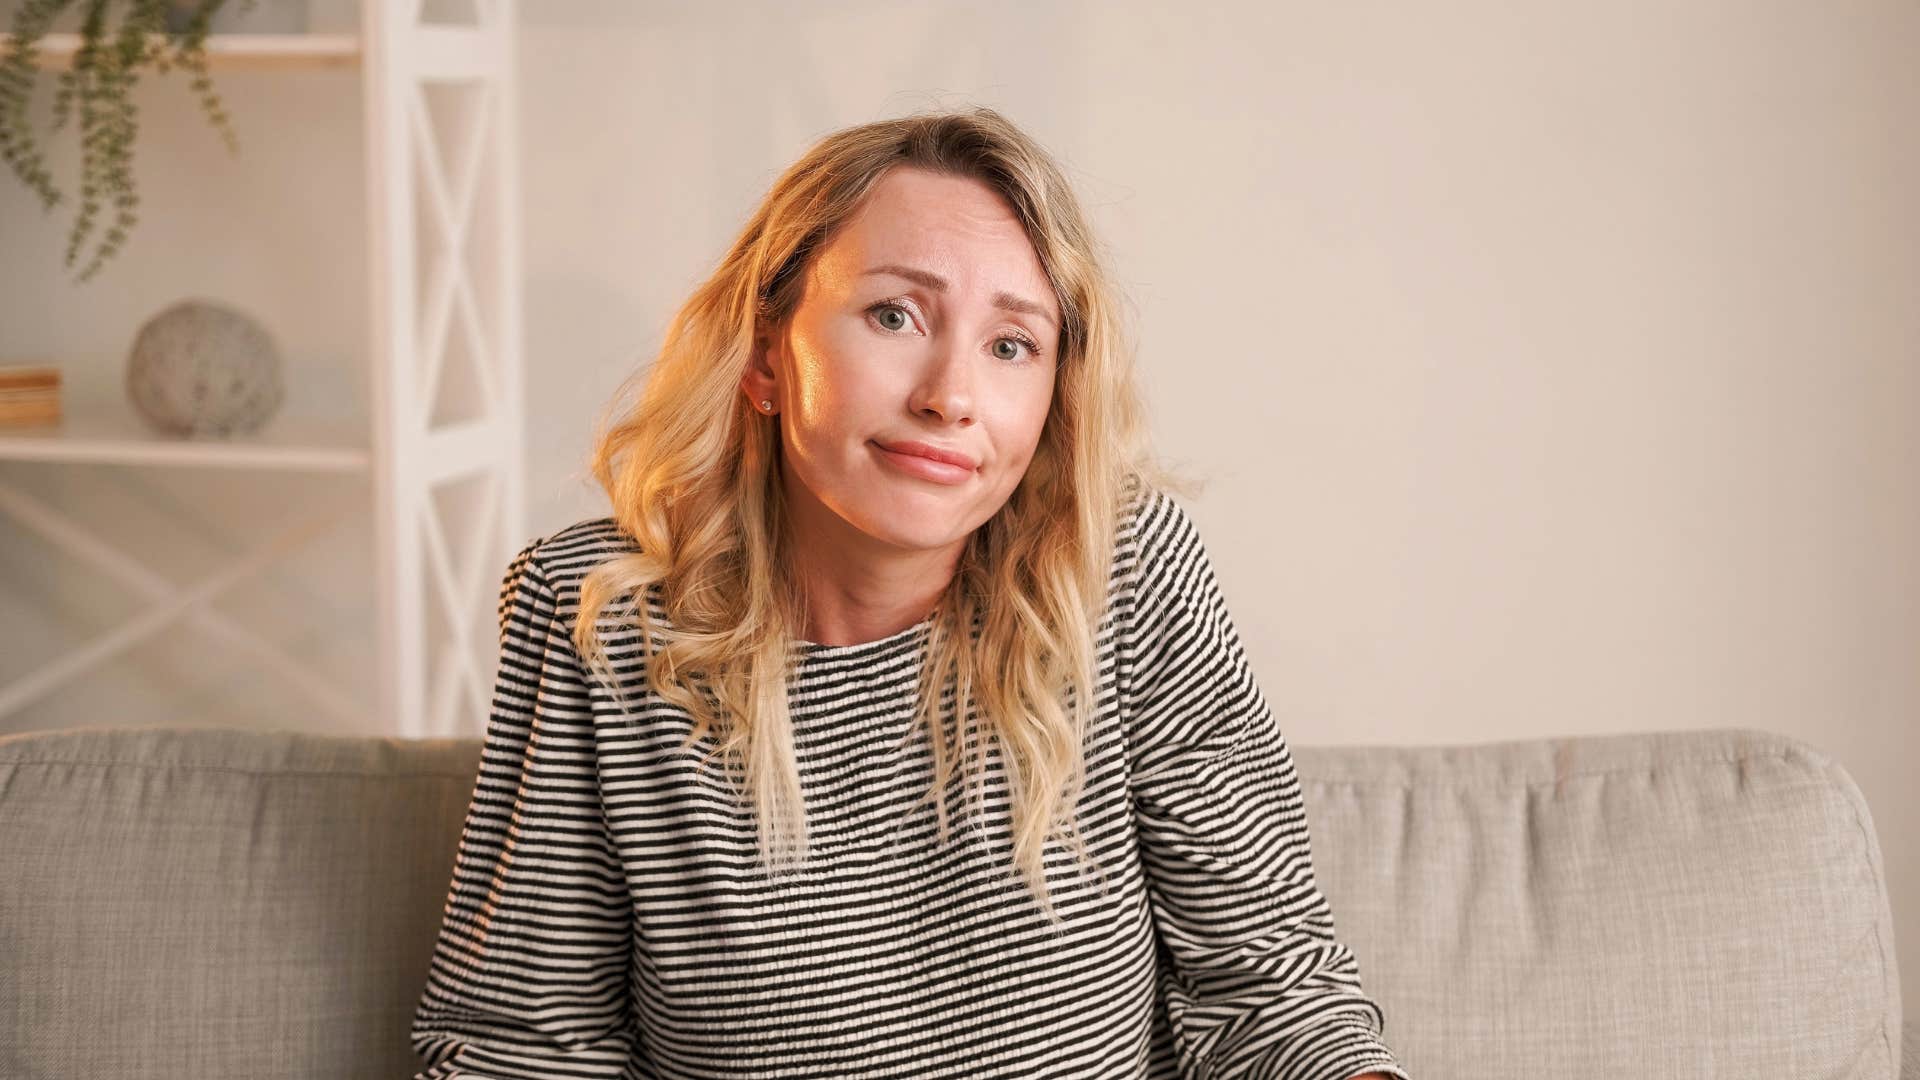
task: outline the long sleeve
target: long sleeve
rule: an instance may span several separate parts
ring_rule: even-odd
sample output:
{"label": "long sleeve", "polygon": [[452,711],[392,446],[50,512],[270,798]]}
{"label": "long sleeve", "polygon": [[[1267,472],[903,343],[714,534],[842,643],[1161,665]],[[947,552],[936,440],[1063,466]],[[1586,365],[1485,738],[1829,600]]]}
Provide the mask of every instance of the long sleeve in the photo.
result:
{"label": "long sleeve", "polygon": [[1356,957],[1334,937],[1333,913],[1314,880],[1303,801],[1291,754],[1248,664],[1194,523],[1169,496],[1155,492],[1138,518],[1140,571],[1126,624],[1131,665],[1126,704],[1137,833],[1165,969],[1161,983],[1185,1078],[1252,1077],[1280,1080],[1344,1080],[1371,1071],[1408,1078],[1382,1040],[1384,1014],[1361,988]]}
{"label": "long sleeve", "polygon": [[548,1080],[552,1078],[614,1078],[644,1075],[629,1005],[633,910],[599,795],[593,725],[581,663],[556,612],[556,597],[534,556],[535,540],[511,561],[500,592],[500,665],[475,788],[464,824],[443,922],[411,1029],[411,1045],[427,1066],[414,1080]]}

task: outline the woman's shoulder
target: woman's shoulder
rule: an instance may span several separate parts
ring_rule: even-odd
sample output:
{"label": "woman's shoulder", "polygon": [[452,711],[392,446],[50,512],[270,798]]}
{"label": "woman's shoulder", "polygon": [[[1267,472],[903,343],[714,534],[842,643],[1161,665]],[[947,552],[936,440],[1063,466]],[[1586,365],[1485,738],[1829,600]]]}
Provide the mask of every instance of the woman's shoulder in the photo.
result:
{"label": "woman's shoulder", "polygon": [[1188,511],[1170,492],[1142,481],[1135,489],[1119,518],[1115,555],[1129,578],[1190,560],[1201,545],[1198,529]]}
{"label": "woman's shoulder", "polygon": [[523,544],[510,563],[509,577],[528,568],[555,593],[570,589],[577,591],[579,580],[592,568],[610,559],[639,551],[638,543],[621,528],[614,517],[604,516],[582,519],[554,531],[534,537]]}
{"label": "woman's shoulder", "polygon": [[1110,581],[1109,605],[1123,624],[1137,629],[1165,620],[1174,609],[1209,603],[1218,588],[1209,553],[1191,513],[1167,490],[1149,485],[1137,490],[1120,519],[1113,572]]}

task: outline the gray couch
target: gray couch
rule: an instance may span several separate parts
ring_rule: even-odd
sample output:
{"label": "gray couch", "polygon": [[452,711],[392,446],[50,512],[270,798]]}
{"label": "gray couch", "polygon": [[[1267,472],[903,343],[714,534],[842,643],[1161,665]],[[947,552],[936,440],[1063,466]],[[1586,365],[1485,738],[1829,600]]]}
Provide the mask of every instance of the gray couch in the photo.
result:
{"label": "gray couch", "polygon": [[[1773,734],[1738,730],[1528,740],[1463,747],[1296,747],[1320,881],[1388,1021],[1385,1036],[1417,1079],[1669,1078],[1893,1079],[1902,1050],[1901,1004],[1881,854],[1866,803],[1849,775],[1817,749]],[[224,730],[126,728],[0,736],[0,1078],[403,1078],[419,1067],[407,1040],[478,764],[478,740],[425,741]]]}

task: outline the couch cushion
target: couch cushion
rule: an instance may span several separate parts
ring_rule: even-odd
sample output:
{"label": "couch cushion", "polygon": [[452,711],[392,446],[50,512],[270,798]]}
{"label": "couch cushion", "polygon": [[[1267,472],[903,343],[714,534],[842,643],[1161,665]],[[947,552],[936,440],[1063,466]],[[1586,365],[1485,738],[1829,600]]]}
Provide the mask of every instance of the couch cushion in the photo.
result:
{"label": "couch cushion", "polygon": [[137,1077],[173,1080],[406,1076],[418,1068],[406,1036],[449,884],[461,818],[477,775],[479,740],[404,740],[175,728],[31,733],[0,738],[0,1074],[14,1080]]}
{"label": "couch cushion", "polygon": [[[1871,818],[1854,782],[1817,749],[1763,732],[1718,730],[1426,747],[1293,747],[1311,820],[1315,870],[1387,1020],[1386,1037],[1412,1075],[1428,1080],[1560,1077],[1892,1077],[1901,1032],[1890,914]],[[446,896],[458,834],[479,764],[479,740],[409,740],[224,730],[128,728],[0,736],[0,1076],[21,1080],[103,1076],[171,1078],[405,1076],[418,1069],[406,1039]]]}
{"label": "couch cushion", "polygon": [[1750,729],[1595,736],[1432,747],[1298,747],[1294,751],[1310,819],[1315,870],[1336,915],[1336,933],[1355,947],[1364,986],[1376,994],[1386,1016],[1385,1037],[1413,1076],[1425,1078],[1653,1077],[1858,1078],[1893,1080],[1900,1054],[1901,1006],[1885,877],[1868,807],[1851,777],[1822,752],[1788,738]]}

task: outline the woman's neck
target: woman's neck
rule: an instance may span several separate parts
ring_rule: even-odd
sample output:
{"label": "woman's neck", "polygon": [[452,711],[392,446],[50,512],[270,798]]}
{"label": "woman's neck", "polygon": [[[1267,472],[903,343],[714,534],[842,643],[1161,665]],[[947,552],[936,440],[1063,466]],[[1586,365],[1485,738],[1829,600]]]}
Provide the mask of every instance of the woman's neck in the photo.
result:
{"label": "woman's neck", "polygon": [[790,502],[789,537],[787,547],[795,576],[807,597],[806,641],[829,646],[860,644],[887,638],[919,623],[931,614],[951,581],[965,546],[964,539],[942,549],[910,550],[883,543],[857,529],[826,507],[814,504],[803,510]]}

